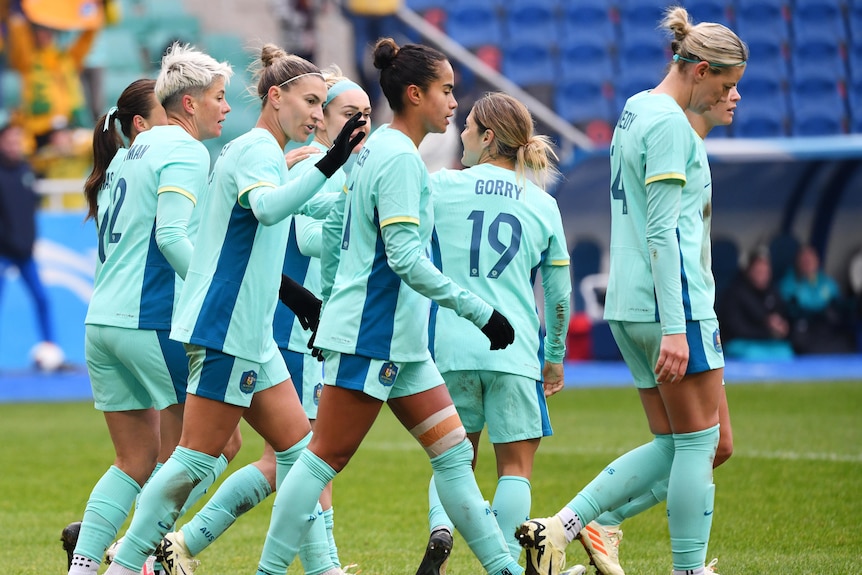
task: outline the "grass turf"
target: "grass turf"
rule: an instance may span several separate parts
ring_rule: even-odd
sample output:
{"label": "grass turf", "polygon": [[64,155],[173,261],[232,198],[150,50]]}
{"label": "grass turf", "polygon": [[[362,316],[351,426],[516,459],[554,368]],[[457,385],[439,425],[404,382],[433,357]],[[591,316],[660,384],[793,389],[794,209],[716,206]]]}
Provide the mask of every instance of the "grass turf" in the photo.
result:
{"label": "grass turf", "polygon": [[[736,449],[730,461],[716,471],[716,508],[708,559],[719,556],[718,573],[779,573],[786,575],[862,574],[862,382],[734,385],[728,387]],[[65,574],[65,556],[59,542],[60,531],[67,523],[80,518],[90,490],[114,456],[102,417],[87,403],[0,404],[3,467],[0,479],[0,562],[9,574]],[[347,469],[336,479],[334,499],[336,538],[343,563],[358,562],[365,575],[414,574],[427,540],[427,484],[431,469],[423,452],[386,409]],[[543,441],[536,460],[533,481],[533,515],[552,515],[615,456],[650,439],[635,391],[631,389],[569,389],[550,399],[554,436]],[[254,574],[268,524],[272,498],[246,515],[201,556],[200,575]],[[663,509],[659,506],[625,522],[621,557],[628,574],[667,574],[670,570],[670,551]],[[448,570],[449,575],[480,574],[483,570],[458,536]],[[491,500],[496,480],[491,447],[484,443],[476,476],[484,494]],[[228,472],[258,458],[263,442],[246,426],[244,447]],[[577,543],[569,547],[570,563],[586,561]],[[291,567],[290,574],[303,572],[298,564]]]}

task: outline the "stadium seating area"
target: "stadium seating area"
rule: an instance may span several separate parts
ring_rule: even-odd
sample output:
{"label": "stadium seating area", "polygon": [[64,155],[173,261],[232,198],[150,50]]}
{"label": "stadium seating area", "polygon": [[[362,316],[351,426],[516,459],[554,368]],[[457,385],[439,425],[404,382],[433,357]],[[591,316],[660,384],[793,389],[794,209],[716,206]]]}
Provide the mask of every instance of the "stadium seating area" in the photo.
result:
{"label": "stadium seating area", "polygon": [[[483,51],[488,62],[487,51],[499,51],[500,72],[555,109],[564,118],[582,127],[597,121],[613,124],[627,97],[658,82],[670,58],[668,41],[656,27],[665,7],[672,3],[662,0],[477,0],[466,3],[456,0],[407,0],[407,4],[474,52]],[[723,136],[752,137],[812,136],[862,132],[862,2],[849,0],[680,0],[696,22],[715,21],[732,27],[749,45],[751,53],[748,69],[740,85],[741,101],[734,125],[721,131]]]}
{"label": "stadium seating area", "polygon": [[[606,138],[628,96],[658,83],[670,58],[668,41],[656,27],[669,0],[408,0],[406,4],[575,125]],[[729,25],[748,43],[752,56],[739,89],[743,98],[732,127],[716,129],[714,135],[751,138],[862,133],[862,0],[681,0],[695,21],[716,21]],[[239,92],[247,82],[242,38],[229,34],[208,32],[177,0],[122,0],[124,19],[101,33],[90,56],[90,66],[106,68],[102,83],[103,101],[112,103],[132,78],[153,74],[164,48],[175,39],[194,42],[217,57],[232,60],[239,77],[232,83],[234,118],[251,116],[250,99]],[[9,70],[3,72],[2,89],[7,103],[16,101],[19,81]],[[226,135],[210,144],[215,149],[249,122],[239,121],[226,124]]]}

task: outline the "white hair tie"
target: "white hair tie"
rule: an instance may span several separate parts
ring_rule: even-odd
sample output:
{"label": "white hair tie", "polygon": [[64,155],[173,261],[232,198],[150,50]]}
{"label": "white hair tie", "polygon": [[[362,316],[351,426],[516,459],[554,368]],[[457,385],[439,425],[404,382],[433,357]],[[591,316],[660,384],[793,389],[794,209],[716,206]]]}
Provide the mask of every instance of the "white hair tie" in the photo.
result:
{"label": "white hair tie", "polygon": [[107,111],[103,128],[103,132],[109,131],[108,130],[112,116],[118,112],[118,106],[113,106]]}

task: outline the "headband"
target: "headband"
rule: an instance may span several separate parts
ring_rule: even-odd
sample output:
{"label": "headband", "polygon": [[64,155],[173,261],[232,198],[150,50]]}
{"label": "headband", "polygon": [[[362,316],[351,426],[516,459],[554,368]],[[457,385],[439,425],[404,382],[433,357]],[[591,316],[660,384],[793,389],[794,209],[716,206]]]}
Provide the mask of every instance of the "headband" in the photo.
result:
{"label": "headband", "polygon": [[679,54],[674,54],[673,59],[674,62],[684,61],[685,62],[692,63],[707,62],[710,67],[716,67],[720,68],[727,67],[735,67],[747,65],[747,61],[744,60],[733,64],[717,63],[710,62],[706,60],[688,58],[684,57]]}
{"label": "headband", "polygon": [[113,106],[107,111],[103,128],[103,132],[108,131],[110,124],[111,119],[114,114],[118,112],[118,106]]}
{"label": "headband", "polygon": [[317,76],[325,80],[323,74],[319,72],[309,72],[307,73],[303,73],[293,77],[279,84],[278,87],[282,87],[289,83],[301,78],[309,76]]}
{"label": "headband", "polygon": [[337,97],[346,91],[355,90],[363,90],[361,86],[348,79],[344,79],[339,81],[330,87],[327,92],[327,97],[323,105],[324,109],[328,105]]}

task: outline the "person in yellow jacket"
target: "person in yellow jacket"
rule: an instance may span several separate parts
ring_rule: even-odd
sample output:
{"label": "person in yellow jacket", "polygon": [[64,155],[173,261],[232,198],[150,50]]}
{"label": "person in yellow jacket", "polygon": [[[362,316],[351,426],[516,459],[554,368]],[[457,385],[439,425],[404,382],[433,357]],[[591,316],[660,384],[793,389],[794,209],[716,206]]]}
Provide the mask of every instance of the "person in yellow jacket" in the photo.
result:
{"label": "person in yellow jacket", "polygon": [[[20,115],[23,127],[37,149],[47,143],[53,131],[78,124],[89,124],[87,108],[80,76],[85,60],[97,32],[104,20],[102,3],[94,0],[80,0],[71,2],[59,0],[25,0],[21,6],[21,12],[13,11],[9,17],[7,42],[8,66],[20,74],[22,90]],[[58,30],[81,30],[73,42],[67,47],[59,45],[56,36]]]}

